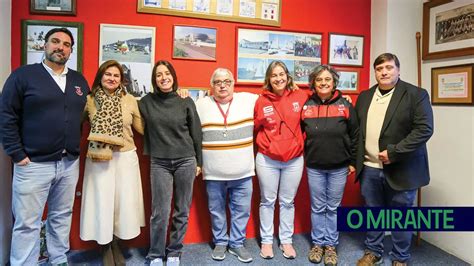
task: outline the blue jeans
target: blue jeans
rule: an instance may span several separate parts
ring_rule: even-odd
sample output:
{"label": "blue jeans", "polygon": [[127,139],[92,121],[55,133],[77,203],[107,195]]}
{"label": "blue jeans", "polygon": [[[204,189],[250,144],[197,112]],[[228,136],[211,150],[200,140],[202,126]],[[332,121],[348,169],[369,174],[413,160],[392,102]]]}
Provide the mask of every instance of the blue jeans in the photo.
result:
{"label": "blue jeans", "polygon": [[[208,198],[208,205],[211,216],[213,239],[214,245],[228,245],[232,248],[243,247],[246,236],[246,228],[250,215],[252,191],[252,178],[250,177],[241,179],[228,181],[222,181],[206,180],[206,187]],[[227,194],[229,194],[229,205],[231,225],[230,228],[230,239],[227,233],[227,221],[226,208]]]}
{"label": "blue jeans", "polygon": [[[195,157],[187,157],[175,159],[162,159],[151,157],[150,173],[151,181],[152,203],[152,212],[150,220],[150,247],[147,258],[152,260],[156,258],[173,257],[180,257],[184,238],[188,224],[189,212],[192,200],[193,188],[197,166]],[[174,205],[171,226],[169,243],[166,246],[167,240],[168,226],[170,218],[172,197],[174,200]]]}
{"label": "blue jeans", "polygon": [[14,165],[14,172],[12,190],[12,208],[15,219],[13,230],[10,260],[10,265],[36,265],[38,260],[40,247],[40,224],[46,201],[48,206],[46,229],[46,238],[49,257],[49,262],[54,265],[67,262],[66,253],[69,249],[69,237],[76,184],[79,176],[79,159],[69,161],[65,156],[61,161],[43,162],[31,162],[27,165],[23,166]]}
{"label": "blue jeans", "polygon": [[329,170],[307,168],[308,181],[311,199],[311,218],[312,228],[311,235],[313,244],[323,246],[334,246],[338,245],[339,232],[337,230],[337,208],[340,204],[343,196],[344,188],[346,183],[348,171],[348,167]]}
{"label": "blue jeans", "polygon": [[262,244],[272,244],[273,240],[274,206],[278,195],[280,211],[279,240],[281,244],[291,244],[294,227],[294,199],[300,183],[304,166],[303,156],[298,157],[286,162],[274,160],[258,152],[256,159],[256,169],[259,181],[261,195],[259,212],[260,216],[260,232]]}
{"label": "blue jeans", "polygon": [[[409,207],[413,206],[414,201],[416,194],[416,190],[397,191],[391,188],[387,181],[382,169],[379,169],[365,166],[361,174],[361,191],[367,207]],[[392,250],[390,253],[391,259],[403,262],[407,261],[410,257],[409,250],[411,244],[412,232],[408,231],[392,231],[391,237],[393,244]],[[367,233],[365,243],[367,249],[378,256],[382,256],[384,251],[383,240],[385,235],[383,231],[372,231]]]}

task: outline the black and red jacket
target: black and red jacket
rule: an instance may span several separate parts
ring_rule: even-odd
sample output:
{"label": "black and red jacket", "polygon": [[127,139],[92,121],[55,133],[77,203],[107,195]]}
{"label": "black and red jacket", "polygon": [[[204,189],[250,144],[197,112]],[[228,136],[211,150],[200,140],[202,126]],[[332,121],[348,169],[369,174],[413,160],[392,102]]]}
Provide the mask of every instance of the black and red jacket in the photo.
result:
{"label": "black and red jacket", "polygon": [[355,157],[356,147],[359,129],[358,122],[355,110],[349,102],[341,97],[341,92],[337,89],[330,100],[323,102],[316,93],[310,97],[303,107],[301,115],[301,126],[306,135],[304,147],[306,166],[310,168],[327,170],[331,169],[335,169],[350,165],[355,166]]}

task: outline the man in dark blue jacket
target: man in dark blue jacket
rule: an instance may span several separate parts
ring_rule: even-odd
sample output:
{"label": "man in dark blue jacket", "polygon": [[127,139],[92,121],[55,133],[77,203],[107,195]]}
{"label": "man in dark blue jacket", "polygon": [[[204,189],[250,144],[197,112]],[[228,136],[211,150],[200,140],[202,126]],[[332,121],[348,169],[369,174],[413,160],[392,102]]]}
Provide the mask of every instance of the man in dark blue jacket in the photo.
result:
{"label": "man in dark blue jacket", "polygon": [[[413,205],[417,189],[428,184],[430,179],[426,143],[433,134],[433,115],[428,94],[425,90],[400,80],[399,75],[400,62],[394,54],[386,53],[376,58],[373,66],[378,84],[360,94],[356,106],[356,110],[360,124],[360,130],[356,160],[357,178],[361,183],[361,191],[367,207],[409,207]],[[382,263],[384,231],[368,232],[365,240],[366,250],[364,256],[358,261],[357,265],[373,265]],[[390,253],[393,265],[405,265],[410,257],[409,249],[413,232],[393,231],[392,236],[393,247]]]}
{"label": "man in dark blue jacket", "polygon": [[81,74],[65,67],[75,42],[72,34],[67,28],[54,28],[45,35],[44,60],[40,63],[20,67],[11,73],[4,86],[1,99],[0,116],[3,144],[6,152],[14,161],[14,170],[12,196],[12,208],[15,219],[13,230],[10,261],[11,265],[36,265],[39,254],[40,224],[46,201],[48,204],[48,211],[46,229],[46,237],[50,264],[67,264],[66,253],[69,249],[69,236],[76,183],[79,175],[79,160],[80,124],[89,88],[87,82]]}

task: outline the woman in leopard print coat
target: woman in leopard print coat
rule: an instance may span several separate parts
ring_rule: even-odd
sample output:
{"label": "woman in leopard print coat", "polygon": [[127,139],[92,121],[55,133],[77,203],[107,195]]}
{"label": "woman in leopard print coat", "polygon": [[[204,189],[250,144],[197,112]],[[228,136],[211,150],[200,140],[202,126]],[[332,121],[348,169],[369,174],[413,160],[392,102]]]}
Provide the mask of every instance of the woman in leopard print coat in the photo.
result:
{"label": "woman in leopard print coat", "polygon": [[142,135],[144,127],[136,100],[132,95],[127,93],[124,84],[124,72],[121,64],[114,60],[110,60],[103,63],[98,70],[92,88],[91,94],[88,95],[84,115],[90,122],[91,128],[88,138],[89,142],[85,167],[80,225],[80,236],[82,240],[94,240],[102,246],[102,252],[105,265],[124,265],[125,261],[115,239],[131,239],[137,237],[140,233],[140,227],[145,226],[143,197],[139,163],[133,138],[132,128]]}

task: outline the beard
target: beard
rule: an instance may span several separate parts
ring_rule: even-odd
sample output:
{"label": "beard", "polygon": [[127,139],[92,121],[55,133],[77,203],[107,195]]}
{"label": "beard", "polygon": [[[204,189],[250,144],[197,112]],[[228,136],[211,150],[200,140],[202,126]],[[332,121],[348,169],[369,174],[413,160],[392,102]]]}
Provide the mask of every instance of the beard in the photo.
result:
{"label": "beard", "polygon": [[[45,52],[45,57],[47,60],[60,65],[65,65],[68,60],[68,57],[65,56],[64,52],[56,50],[50,53]],[[63,57],[59,57],[55,55],[57,54],[61,54],[62,56]]]}

